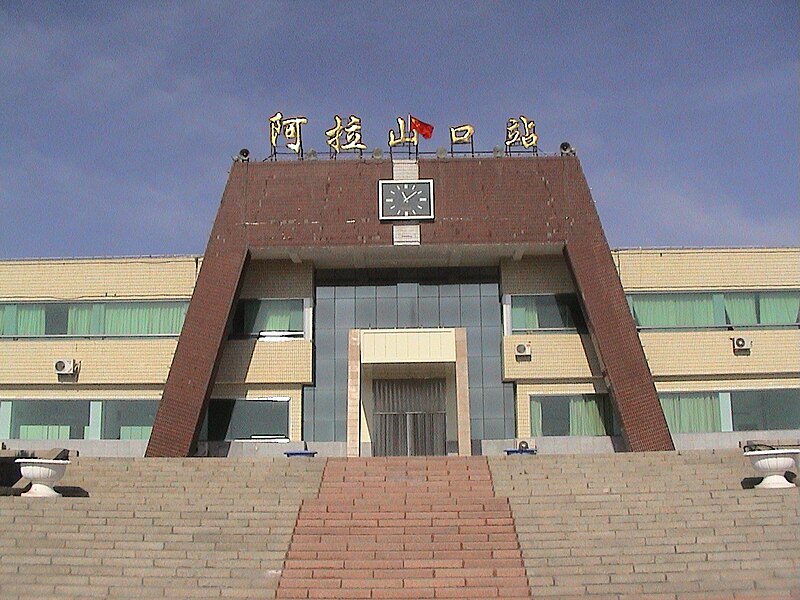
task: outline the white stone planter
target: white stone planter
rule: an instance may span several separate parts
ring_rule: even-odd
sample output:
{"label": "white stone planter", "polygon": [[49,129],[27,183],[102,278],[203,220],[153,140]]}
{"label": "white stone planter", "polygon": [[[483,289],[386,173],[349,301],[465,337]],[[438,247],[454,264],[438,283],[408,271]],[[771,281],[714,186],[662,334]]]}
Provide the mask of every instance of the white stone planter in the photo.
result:
{"label": "white stone planter", "polygon": [[753,467],[763,478],[762,482],[754,487],[760,488],[787,488],[796,486],[784,477],[784,473],[794,469],[800,453],[800,449],[775,449],[773,450],[759,450],[746,452],[743,454],[749,458]]}
{"label": "white stone planter", "polygon": [[54,460],[44,459],[24,458],[15,460],[20,464],[21,475],[32,482],[30,490],[22,495],[28,497],[59,497],[62,495],[55,491],[52,487],[64,476],[69,460]]}

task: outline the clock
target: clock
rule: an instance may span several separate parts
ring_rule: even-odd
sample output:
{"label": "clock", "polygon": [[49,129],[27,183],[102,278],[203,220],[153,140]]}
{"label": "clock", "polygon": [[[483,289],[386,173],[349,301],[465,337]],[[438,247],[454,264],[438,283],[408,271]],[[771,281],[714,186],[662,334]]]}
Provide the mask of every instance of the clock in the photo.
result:
{"label": "clock", "polygon": [[379,180],[379,216],[381,220],[422,220],[434,218],[434,209],[433,180],[428,179],[424,180]]}

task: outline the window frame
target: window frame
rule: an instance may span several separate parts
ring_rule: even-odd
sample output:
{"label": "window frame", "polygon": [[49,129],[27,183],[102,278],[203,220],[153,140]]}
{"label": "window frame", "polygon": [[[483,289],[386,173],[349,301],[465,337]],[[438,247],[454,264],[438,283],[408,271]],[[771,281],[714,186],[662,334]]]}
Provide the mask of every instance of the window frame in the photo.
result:
{"label": "window frame", "polygon": [[[779,293],[795,293],[800,294],[800,288],[780,288],[778,289],[728,289],[698,290],[694,289],[678,290],[625,291],[626,299],[637,330],[646,332],[659,331],[737,331],[779,329],[800,329],[800,315],[795,323],[777,324],[763,324],[739,325],[729,323],[724,298],[726,294],[755,294],[757,305],[760,300],[760,294]],[[711,325],[681,325],[655,326],[641,325],[638,321],[634,308],[629,299],[634,296],[661,295],[688,295],[690,294],[700,294],[712,296],[715,323]],[[726,321],[723,323],[717,323],[719,315]],[[719,301],[713,297],[719,295]],[[721,302],[718,306],[717,302]]]}
{"label": "window frame", "polygon": [[[535,293],[507,294],[508,298],[508,310],[506,314],[509,322],[507,330],[507,335],[528,335],[540,333],[556,333],[575,332],[582,333],[585,329],[585,320],[582,311],[577,293],[571,292],[565,292],[563,293]],[[573,326],[551,327],[540,327],[533,329],[526,329],[514,328],[513,317],[514,299],[523,297],[530,298],[554,298],[556,305],[560,312],[562,307],[566,308],[569,312],[570,319],[574,322]],[[572,301],[559,304],[559,298],[563,300],[566,297]]]}
{"label": "window frame", "polygon": [[[311,339],[313,330],[313,302],[311,298],[301,297],[290,297],[286,298],[276,297],[239,298],[233,310],[229,339],[238,340],[254,339],[258,341],[283,341],[299,339]],[[239,318],[240,305],[245,302],[268,302],[270,301],[278,301],[282,302],[295,301],[300,303],[300,316],[302,320],[302,329],[298,330],[279,331],[261,330],[256,333],[248,333],[244,331],[237,331],[237,322]]]}
{"label": "window frame", "polygon": [[[129,299],[117,298],[113,299],[65,301],[61,300],[36,300],[9,302],[4,301],[0,303],[4,310],[7,306],[45,306],[45,329],[47,325],[47,306],[63,306],[68,313],[70,306],[91,306],[121,304],[178,304],[185,303],[187,311],[191,298],[181,297],[183,298],[157,299]],[[140,338],[175,338],[180,336],[181,331],[174,333],[106,333],[53,333],[33,334],[21,334],[17,331],[13,333],[0,333],[0,340],[16,340],[23,339],[27,340],[50,339],[117,339]],[[67,329],[69,326],[69,320],[67,320]]]}

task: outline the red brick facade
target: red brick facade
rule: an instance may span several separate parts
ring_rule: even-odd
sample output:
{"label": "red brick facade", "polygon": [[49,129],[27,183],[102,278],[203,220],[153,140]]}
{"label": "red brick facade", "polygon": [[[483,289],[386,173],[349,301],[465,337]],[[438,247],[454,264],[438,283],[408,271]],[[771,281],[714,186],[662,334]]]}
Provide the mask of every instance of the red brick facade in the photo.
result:
{"label": "red brick facade", "polygon": [[[504,158],[481,159],[440,159],[419,161],[419,178],[435,180],[436,220],[421,223],[421,245],[520,244],[562,246],[572,272],[596,350],[622,423],[624,436],[630,451],[673,450],[673,445],[639,339],[602,228],[577,158]],[[377,180],[393,178],[391,160],[359,161],[302,161],[234,164],[211,235],[147,450],[147,456],[184,456],[192,452],[213,385],[227,325],[249,251],[260,248],[392,246],[392,224],[377,219]]]}

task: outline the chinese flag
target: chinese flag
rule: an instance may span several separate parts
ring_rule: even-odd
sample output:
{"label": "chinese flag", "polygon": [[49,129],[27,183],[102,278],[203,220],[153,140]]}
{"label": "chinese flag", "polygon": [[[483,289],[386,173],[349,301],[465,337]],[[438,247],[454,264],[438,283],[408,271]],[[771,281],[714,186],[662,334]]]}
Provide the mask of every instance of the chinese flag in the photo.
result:
{"label": "chinese flag", "polygon": [[428,139],[432,137],[434,126],[430,124],[424,122],[409,114],[410,123],[410,127],[411,131],[415,131],[419,133],[423,138]]}

